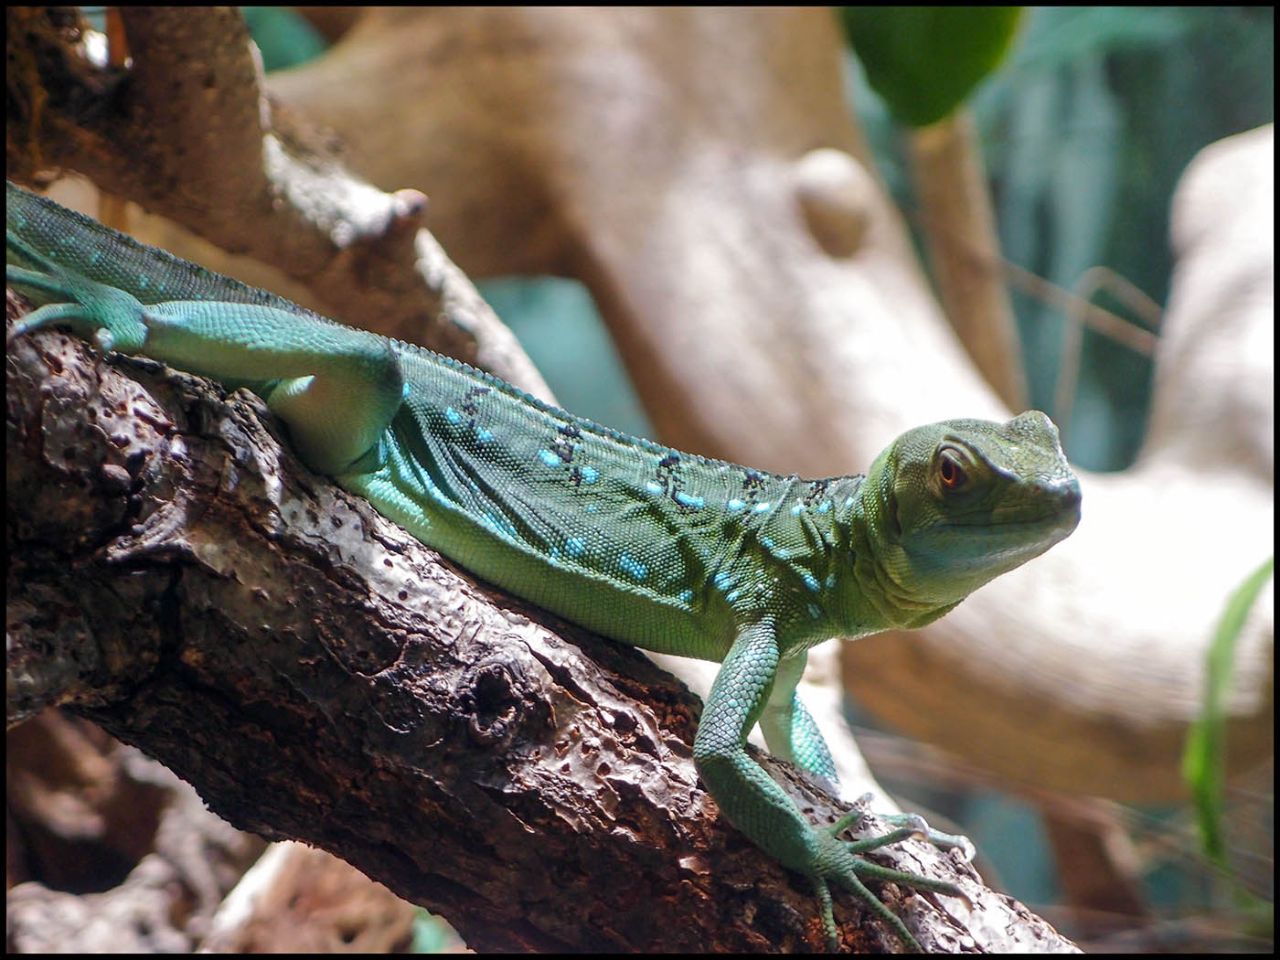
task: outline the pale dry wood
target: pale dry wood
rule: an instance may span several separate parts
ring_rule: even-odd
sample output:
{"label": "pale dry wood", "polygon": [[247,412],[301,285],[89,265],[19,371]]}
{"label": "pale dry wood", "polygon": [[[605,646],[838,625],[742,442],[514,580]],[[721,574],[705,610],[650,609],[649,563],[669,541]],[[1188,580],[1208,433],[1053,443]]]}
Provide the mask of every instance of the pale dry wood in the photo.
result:
{"label": "pale dry wood", "polygon": [[201,952],[232,953],[347,953],[380,954],[405,952],[411,943],[415,908],[347,863],[322,850],[294,842],[274,843],[231,891],[209,922],[209,933],[200,944]]}
{"label": "pale dry wood", "polygon": [[307,288],[317,309],[392,337],[429,346],[490,369],[535,395],[550,399],[550,391],[508,329],[502,325],[421,224],[427,198],[414,189],[383,192],[352,176],[334,154],[330,136],[276,108],[263,92],[260,60],[239,14],[233,8],[185,8],[113,7],[107,16],[116,27],[111,63],[130,62],[127,77],[86,52],[88,32],[75,16],[27,8],[7,10],[8,94],[16,107],[8,116],[7,176],[25,183],[48,178],[50,168],[77,170],[113,196],[137,202],[225,250],[259,259]]}
{"label": "pale dry wood", "polygon": [[1004,404],[1017,411],[1026,407],[1027,392],[1013,307],[999,271],[991,268],[1001,255],[977,131],[970,111],[962,106],[954,113],[930,126],[905,132],[923,232],[943,311],[983,377],[995,388]]}
{"label": "pale dry wood", "polygon": [[[356,169],[385,186],[414,185],[434,195],[432,226],[466,270],[479,275],[535,270],[570,273],[588,284],[664,442],[786,472],[821,475],[862,470],[891,436],[920,422],[956,416],[1008,416],[940,315],[910,251],[899,217],[878,188],[841,94],[840,38],[829,10],[490,10],[369,11],[327,57],[267,81],[279,98],[344,134]],[[1268,318],[1226,301],[1208,324],[1179,304],[1208,295],[1186,292],[1172,301],[1153,428],[1139,465],[1116,475],[1083,474],[1084,522],[1069,542],[967,600],[955,613],[916,635],[888,635],[845,646],[845,681],[859,699],[885,719],[1009,778],[1119,798],[1165,800],[1184,795],[1177,765],[1188,724],[1200,704],[1205,649],[1227,595],[1272,549],[1272,459],[1224,459],[1225,450],[1254,451],[1273,425]],[[1243,636],[1230,698],[1232,770],[1247,768],[1271,752],[1273,603],[1267,593]],[[817,147],[846,154],[847,182],[830,187],[832,209],[849,209],[849,195],[866,198],[847,234],[861,239],[855,251],[833,257],[813,230],[814,186],[805,161]],[[1271,237],[1259,233],[1253,246],[1234,248],[1231,272],[1260,301],[1269,295]],[[1205,231],[1270,208],[1255,192],[1248,206],[1219,205]],[[1178,290],[1205,280],[1191,264],[1179,271]],[[1195,352],[1180,350],[1178,328],[1194,328]],[[1193,412],[1172,424],[1160,410],[1166,405]]]}
{"label": "pale dry wood", "polygon": [[[235,877],[251,863],[265,845],[261,839],[238,831],[207,809],[194,789],[156,761],[116,741],[89,722],[50,709],[7,735],[6,778],[9,871],[6,898],[7,948],[18,953],[191,952]],[[85,882],[99,884],[115,875],[120,879],[104,888],[83,893]]]}

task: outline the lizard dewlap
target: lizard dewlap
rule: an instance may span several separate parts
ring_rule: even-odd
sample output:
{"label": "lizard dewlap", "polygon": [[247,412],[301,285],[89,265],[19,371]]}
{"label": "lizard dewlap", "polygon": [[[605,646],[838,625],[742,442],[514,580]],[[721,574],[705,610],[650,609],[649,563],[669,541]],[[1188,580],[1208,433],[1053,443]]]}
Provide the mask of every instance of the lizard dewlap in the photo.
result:
{"label": "lizard dewlap", "polygon": [[910,931],[861,882],[868,877],[961,896],[953,885],[881,867],[860,855],[914,834],[917,821],[880,837],[855,842],[837,839],[845,824],[816,829],[745,750],[747,734],[759,721],[772,752],[833,780],[836,771],[821,734],[795,692],[809,647],[825,640],[928,624],[987,582],[1042,553],[1071,533],[1080,519],[1080,491],[1049,418],[1033,410],[1004,423],[957,419],[911,429],[891,443],[863,475],[816,479],[782,476],[685,453],[614,431],[540,402],[497,378],[430,351],[350,328],[136,242],[10,183],[7,189],[7,282],[42,305],[16,326],[11,337],[52,325],[67,326],[105,349],[146,356],[183,370],[253,387],[285,425],[301,459],[476,575],[600,634],[645,649],[722,662],[693,745],[699,772],[727,819],[773,857],[812,880],[830,945],[837,944],[829,882],[854,890],[910,946],[918,946]]}

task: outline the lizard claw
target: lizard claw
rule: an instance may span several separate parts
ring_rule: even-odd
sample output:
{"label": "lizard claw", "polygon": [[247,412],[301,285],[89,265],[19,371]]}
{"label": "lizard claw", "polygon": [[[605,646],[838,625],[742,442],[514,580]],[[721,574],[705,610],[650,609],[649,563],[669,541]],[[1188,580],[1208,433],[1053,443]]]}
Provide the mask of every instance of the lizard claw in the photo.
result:
{"label": "lizard claw", "polygon": [[916,836],[943,850],[959,849],[965,862],[971,862],[977,852],[971,840],[963,835],[946,833],[931,827],[920,814],[891,813],[893,814],[880,814],[881,819],[900,827],[912,827]]}
{"label": "lizard claw", "polygon": [[[870,851],[909,839],[924,839],[943,849],[960,849],[966,860],[973,858],[974,847],[966,837],[934,831],[919,814],[895,813],[881,816],[895,828],[881,835],[857,840],[842,840],[837,835],[862,817],[862,811],[856,808],[820,832],[820,849],[811,878],[818,896],[829,950],[838,948],[838,932],[833,915],[828,881],[834,881],[860,897],[870,909],[892,927],[905,945],[911,950],[920,951],[921,947],[899,918],[888,909],[862,882],[862,877],[893,882],[909,888],[931,891],[959,898],[972,910],[973,900],[955,884],[882,866],[862,856]],[[862,806],[873,798],[868,793],[858,802]]]}

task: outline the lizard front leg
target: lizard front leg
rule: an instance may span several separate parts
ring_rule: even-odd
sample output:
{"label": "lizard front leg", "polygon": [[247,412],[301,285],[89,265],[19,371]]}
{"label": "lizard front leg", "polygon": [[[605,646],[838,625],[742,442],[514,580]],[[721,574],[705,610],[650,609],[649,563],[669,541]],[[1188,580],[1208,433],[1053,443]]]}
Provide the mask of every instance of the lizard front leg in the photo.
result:
{"label": "lizard front leg", "polygon": [[785,866],[809,877],[818,897],[829,948],[837,949],[838,941],[829,888],[831,880],[856,894],[892,928],[909,948],[919,950],[919,944],[903,923],[860,880],[865,876],[959,896],[964,894],[952,884],[879,866],[857,855],[917,834],[916,825],[901,827],[883,836],[856,842],[840,840],[836,835],[858,815],[853,813],[828,829],[811,825],[783,790],[745,751],[746,737],[768,701],[782,661],[773,622],[765,619],[740,630],[715,680],[695,736],[694,757],[701,776],[728,821]]}
{"label": "lizard front leg", "polygon": [[[807,653],[782,658],[765,707],[759,721],[767,745],[774,756],[790,761],[805,770],[829,781],[832,787],[838,787],[839,779],[834,761],[820,729],[799,697],[796,689],[805,669]],[[876,811],[876,816],[898,828],[911,828],[907,833],[924,839],[941,849],[960,849],[966,861],[972,860],[975,854],[973,843],[966,837],[946,833],[931,827],[920,814]],[[874,794],[868,792],[859,799],[859,804],[864,805],[874,800]],[[895,830],[890,836],[901,839],[901,830]]]}

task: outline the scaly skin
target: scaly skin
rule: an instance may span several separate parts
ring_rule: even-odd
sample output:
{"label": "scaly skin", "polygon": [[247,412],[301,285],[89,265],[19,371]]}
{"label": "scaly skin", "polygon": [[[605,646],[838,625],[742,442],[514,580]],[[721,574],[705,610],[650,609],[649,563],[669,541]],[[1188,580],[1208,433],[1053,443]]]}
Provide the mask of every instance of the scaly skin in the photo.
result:
{"label": "scaly skin", "polygon": [[284,422],[300,458],[483,579],[599,633],[641,648],[722,662],[694,742],[699,772],[726,818],[772,856],[813,881],[830,946],[838,945],[828,884],[832,881],[858,894],[914,949],[917,941],[859,879],[866,876],[961,896],[953,885],[877,866],[859,855],[925,830],[919,818],[899,817],[891,834],[856,842],[837,839],[847,822],[816,829],[745,750],[746,735],[758,720],[773,752],[834,781],[835,768],[820,732],[794,693],[810,646],[830,638],[921,626],[941,616],[979,586],[1045,551],[1073,531],[1079,517],[1080,492],[1048,417],[1033,410],[1004,424],[956,419],[911,430],[894,441],[862,476],[803,481],[679,452],[649,441],[621,434],[537,401],[501,380],[429,351],[347,327],[147,247],[9,183],[7,222],[7,280],[43,305],[16,327],[11,337],[58,323],[108,350],[144,355],[182,369],[255,389]]}

